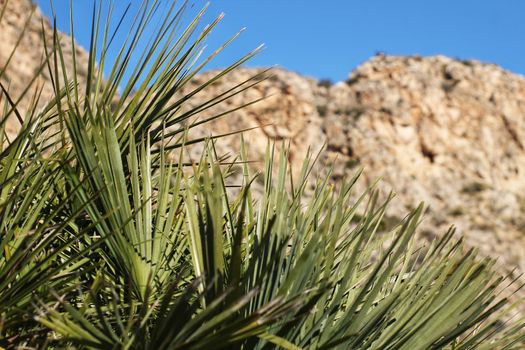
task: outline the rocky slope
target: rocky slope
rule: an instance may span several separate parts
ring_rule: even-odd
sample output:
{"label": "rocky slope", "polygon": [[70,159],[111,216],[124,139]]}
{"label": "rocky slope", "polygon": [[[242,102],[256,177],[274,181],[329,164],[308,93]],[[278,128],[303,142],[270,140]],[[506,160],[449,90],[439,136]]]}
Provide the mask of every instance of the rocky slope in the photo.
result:
{"label": "rocky slope", "polygon": [[[18,97],[31,84],[30,92],[23,97],[19,105],[24,108],[30,104],[34,96],[33,92],[43,86],[41,94],[41,105],[53,95],[48,66],[44,64],[45,55],[44,34],[48,45],[53,43],[53,30],[48,19],[44,17],[39,9],[29,0],[0,0],[0,9],[6,4],[6,9],[0,22],[0,69],[6,69],[0,77],[0,81],[13,95]],[[78,61],[82,63],[77,67],[77,73],[79,77],[79,81],[83,81],[87,75],[87,62],[88,56],[85,50],[78,46],[72,49],[71,40],[68,36],[60,34],[63,54],[67,62],[71,62],[71,58],[74,50]],[[17,122],[7,123],[7,131],[12,134],[16,132],[19,126]],[[73,69],[69,64],[66,68],[70,75]]]}
{"label": "rocky slope", "polygon": [[[326,144],[316,171],[318,176],[323,176],[330,164],[334,165],[332,176],[335,182],[352,175],[360,166],[365,168],[359,187],[363,189],[377,177],[382,177],[379,187],[385,192],[395,190],[397,195],[388,214],[388,221],[394,223],[422,200],[430,207],[421,228],[422,236],[432,237],[445,231],[451,224],[455,224],[469,246],[478,247],[485,254],[498,258],[503,269],[509,271],[516,265],[525,270],[525,79],[495,66],[474,61],[459,61],[444,57],[404,57],[376,56],[353,71],[347,81],[331,85],[279,69],[275,70],[273,76],[252,89],[237,96],[211,113],[265,96],[272,96],[263,101],[206,126],[200,133],[218,133],[259,126],[246,134],[251,160],[262,160],[268,138],[291,145],[291,163],[296,167],[301,164],[310,145],[316,151]],[[11,81],[11,91],[19,92],[38,67],[43,48],[39,39],[42,34],[40,23],[41,14],[37,11],[3,79]],[[15,0],[0,25],[0,67],[5,63],[31,5],[30,0]],[[203,98],[220,93],[235,83],[257,73],[257,69],[240,69],[220,83],[214,84]],[[221,150],[235,152],[238,148],[238,138],[221,140]],[[44,89],[44,97],[52,94],[48,82]],[[45,36],[51,35],[50,25],[44,27]],[[86,53],[75,47],[82,61]],[[43,72],[40,79],[43,84],[49,79]],[[213,71],[196,78],[196,84]]]}
{"label": "rocky slope", "polygon": [[[351,176],[359,166],[365,168],[360,185],[361,190],[378,177],[382,179],[379,186],[385,193],[393,189],[397,194],[389,212],[388,222],[395,222],[423,200],[429,208],[421,229],[422,235],[432,237],[445,231],[454,223],[470,246],[479,247],[484,253],[500,259],[500,263],[509,269],[517,265],[525,270],[525,217],[525,179],[525,79],[495,66],[473,61],[459,61],[440,56],[427,58],[376,56],[352,72],[348,80],[331,86],[282,70],[275,70],[273,78],[229,102],[234,105],[267,95],[273,95],[266,100],[213,124],[211,130],[223,132],[236,128],[261,127],[247,136],[252,159],[262,159],[267,138],[291,143],[293,165],[298,168],[310,146],[318,147],[326,142],[326,149],[322,154],[318,174],[333,164],[334,168],[332,176],[334,181]],[[250,68],[238,72],[221,85],[215,86],[217,92],[254,73]],[[229,142],[232,149],[238,148],[236,137]]]}

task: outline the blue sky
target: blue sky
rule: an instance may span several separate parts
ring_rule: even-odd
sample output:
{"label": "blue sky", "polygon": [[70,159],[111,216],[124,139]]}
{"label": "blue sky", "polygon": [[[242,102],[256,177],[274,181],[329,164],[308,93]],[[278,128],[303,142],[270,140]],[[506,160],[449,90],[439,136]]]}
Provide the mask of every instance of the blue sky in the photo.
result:
{"label": "blue sky", "polygon": [[[248,28],[232,46],[215,59],[210,68],[221,67],[226,65],[262,43],[266,44],[266,50],[247,65],[254,66],[280,65],[285,68],[318,78],[327,78],[334,81],[345,80],[352,69],[378,52],[408,55],[416,54],[425,55],[442,54],[463,59],[475,59],[498,64],[509,70],[525,75],[525,0],[301,0],[215,0],[210,7],[208,21],[223,10],[226,16],[209,41],[210,49],[215,47],[243,27]],[[77,39],[84,47],[88,47],[92,0],[73,0],[76,23]],[[58,20],[58,28],[68,33],[69,24],[68,0],[53,0]],[[36,0],[46,14],[51,14],[49,0]],[[123,9],[129,0],[112,0],[118,9]],[[204,2],[195,0],[195,4],[200,7]],[[137,5],[140,0],[132,0],[132,5]]]}

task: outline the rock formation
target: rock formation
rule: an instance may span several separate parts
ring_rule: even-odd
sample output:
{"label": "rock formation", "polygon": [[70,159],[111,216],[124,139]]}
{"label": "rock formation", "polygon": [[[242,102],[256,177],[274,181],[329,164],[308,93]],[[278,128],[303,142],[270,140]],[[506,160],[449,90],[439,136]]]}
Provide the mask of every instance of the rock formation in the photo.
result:
{"label": "rock formation", "polygon": [[[525,270],[525,191],[525,79],[495,66],[475,61],[460,61],[441,56],[431,57],[405,57],[377,56],[355,69],[346,81],[331,86],[282,70],[275,70],[273,77],[229,102],[235,105],[266,94],[273,95],[266,100],[212,124],[211,130],[225,132],[237,127],[261,126],[258,130],[251,131],[248,138],[251,158],[257,160],[263,157],[267,138],[291,143],[291,162],[298,168],[310,146],[316,148],[326,143],[317,175],[333,165],[333,181],[351,177],[359,167],[364,167],[362,180],[358,185],[362,191],[377,178],[382,178],[378,186],[385,194],[392,190],[397,193],[388,213],[387,222],[396,223],[422,200],[429,208],[420,229],[421,235],[431,237],[444,232],[454,223],[469,246],[477,247],[485,254],[496,258],[509,270],[518,265]],[[243,69],[228,79],[234,80],[255,73],[253,69]],[[215,87],[217,93],[229,85],[227,81]],[[238,147],[236,138],[231,141],[231,149]]]}
{"label": "rock formation", "polygon": [[[43,85],[39,105],[42,105],[54,95],[50,79],[49,69],[46,63],[45,46],[43,38],[45,36],[48,47],[52,45],[54,34],[53,28],[48,19],[44,17],[39,8],[34,5],[31,0],[0,0],[0,8],[7,5],[0,23],[0,69],[5,69],[0,78],[0,83],[10,91],[10,95],[18,97],[30,86],[29,92],[21,100],[19,104],[22,110],[31,104],[34,97],[34,91],[39,90]],[[74,50],[78,61],[77,73],[80,81],[85,81],[87,74],[87,66],[88,54],[79,46],[75,46]],[[73,51],[70,37],[59,33],[62,51],[66,62],[71,62]],[[6,125],[9,134],[14,134],[19,127],[19,123],[14,120]],[[68,64],[66,68],[70,76],[73,69],[72,65]]]}
{"label": "rock formation", "polygon": [[[264,100],[208,125],[200,130],[201,134],[219,133],[254,127],[258,128],[246,134],[250,159],[261,161],[268,139],[290,144],[291,153],[290,160],[294,167],[301,164],[310,146],[316,151],[326,144],[316,171],[318,176],[324,176],[329,165],[333,165],[332,177],[335,182],[350,176],[361,166],[365,169],[359,186],[362,190],[378,176],[382,179],[378,187],[385,192],[393,190],[398,194],[388,213],[388,222],[395,223],[422,200],[428,205],[428,212],[419,232],[423,236],[434,237],[455,224],[469,246],[478,247],[484,254],[497,258],[504,272],[516,266],[525,272],[525,79],[493,65],[474,61],[460,61],[441,56],[429,57],[397,57],[380,55],[373,58],[355,69],[346,81],[332,85],[277,68],[272,76],[255,87],[236,96],[227,103],[207,112],[218,112],[261,97],[271,96]],[[53,36],[47,21],[42,32],[40,11],[36,10],[27,32],[2,79],[2,83],[10,82],[10,90],[20,92],[38,68],[43,50],[40,35]],[[15,0],[0,24],[0,67],[6,62],[26,17],[32,6],[30,0]],[[222,92],[235,83],[257,73],[257,69],[241,68],[208,90],[203,98]],[[239,146],[237,137],[220,141],[221,150],[236,152]],[[45,70],[39,79],[45,84],[43,97],[52,96]],[[194,85],[214,72],[208,72],[196,78]],[[75,47],[78,56],[85,61],[85,51]]]}

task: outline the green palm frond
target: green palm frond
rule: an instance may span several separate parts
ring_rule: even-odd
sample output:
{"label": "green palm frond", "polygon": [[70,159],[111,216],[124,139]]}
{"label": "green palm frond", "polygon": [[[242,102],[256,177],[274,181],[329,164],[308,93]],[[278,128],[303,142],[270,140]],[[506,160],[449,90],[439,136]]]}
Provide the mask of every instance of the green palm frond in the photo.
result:
{"label": "green palm frond", "polygon": [[[238,348],[247,349],[271,348],[277,345],[290,349],[307,348],[405,349],[503,347],[523,340],[523,320],[516,320],[501,330],[499,324],[510,309],[506,301],[495,297],[504,280],[492,271],[493,261],[476,258],[475,251],[464,252],[460,243],[454,243],[452,229],[425,252],[415,249],[414,234],[423,210],[421,205],[388,234],[378,232],[389,201],[380,204],[377,192],[371,190],[355,203],[350,198],[357,176],[337,192],[326,182],[319,183],[312,197],[304,201],[307,176],[297,181],[292,192],[286,189],[286,154],[282,155],[280,176],[274,184],[271,174],[271,159],[267,163],[266,191],[258,199],[252,216],[249,207],[250,181],[235,196],[229,199],[221,165],[214,157],[212,148],[195,169],[177,180],[182,199],[178,216],[183,218],[173,237],[181,238],[181,247],[187,258],[175,261],[180,275],[171,274],[166,288],[159,289],[151,272],[144,294],[149,297],[142,301],[130,290],[123,292],[130,283],[121,281],[119,315],[101,314],[90,319],[71,311],[63,313],[53,310],[40,320],[51,329],[82,343],[88,340],[74,328],[93,328],[99,332],[121,330],[118,334],[108,333],[106,338],[141,348],[192,349]],[[143,213],[134,214],[134,221],[144,220]],[[114,322],[132,325],[128,328],[116,327]],[[101,308],[110,302],[104,302],[92,307]],[[362,213],[358,221],[354,220],[358,211]],[[307,175],[309,166],[305,165],[303,174]],[[102,350],[106,345],[91,345]],[[110,322],[111,328],[100,322]],[[60,330],[68,325],[67,331]]]}
{"label": "green palm frond", "polygon": [[[2,230],[0,237],[0,313],[2,317],[0,333],[7,336],[23,333],[20,329],[27,326],[34,327],[32,320],[32,297],[37,294],[47,293],[52,288],[63,288],[69,284],[73,287],[78,275],[78,269],[86,263],[89,249],[79,250],[78,238],[82,234],[75,230],[74,220],[83,212],[83,206],[72,212],[66,203],[73,198],[64,197],[60,198],[63,192],[63,176],[61,172],[62,164],[58,153],[54,155],[44,154],[42,150],[46,146],[41,137],[48,127],[51,118],[45,118],[46,108],[43,113],[35,117],[29,116],[23,123],[19,134],[3,148],[0,163],[0,219]],[[9,110],[3,117],[8,118]]]}

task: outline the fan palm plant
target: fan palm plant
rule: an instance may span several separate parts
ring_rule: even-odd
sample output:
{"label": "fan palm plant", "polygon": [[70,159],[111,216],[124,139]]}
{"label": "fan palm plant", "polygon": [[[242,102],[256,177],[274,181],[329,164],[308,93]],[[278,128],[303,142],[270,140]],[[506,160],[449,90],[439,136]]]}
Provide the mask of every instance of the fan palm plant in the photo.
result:
{"label": "fan palm plant", "polygon": [[[188,100],[259,52],[255,50],[182,97],[179,92],[210,60],[199,61],[203,42],[220,19],[198,32],[202,11],[185,27],[179,28],[186,4],[179,8],[156,0],[143,4],[105,79],[102,75],[113,36],[109,23],[102,24],[100,7],[93,12],[93,26],[86,85],[79,84],[74,53],[72,72],[67,70],[61,37],[55,29],[52,41],[45,41],[46,53],[42,68],[50,72],[55,97],[40,109],[37,97],[25,115],[3,85],[3,126],[13,117],[21,123],[21,130],[12,141],[3,130],[0,166],[0,219],[2,224],[0,260],[0,347],[118,349],[360,349],[469,349],[520,348],[525,335],[523,319],[515,317],[516,307],[498,294],[505,286],[505,279],[495,274],[492,261],[477,257],[475,250],[464,251],[450,231],[424,251],[413,238],[424,208],[418,207],[389,232],[379,232],[391,196],[383,203],[373,186],[356,201],[351,199],[359,173],[336,189],[326,180],[317,179],[313,193],[304,193],[311,182],[312,156],[306,159],[299,178],[291,178],[285,150],[278,157],[270,144],[263,174],[251,177],[243,148],[238,162],[244,170],[239,190],[230,191],[229,165],[220,161],[212,139],[191,138],[191,128],[223,115],[197,120],[202,112],[252,86],[264,76],[258,75],[199,105],[188,107]],[[129,65],[142,35],[159,10],[164,17],[134,66]],[[200,162],[187,165],[183,160],[187,145],[205,142]],[[253,193],[253,180],[260,175],[265,180],[261,193]]]}

